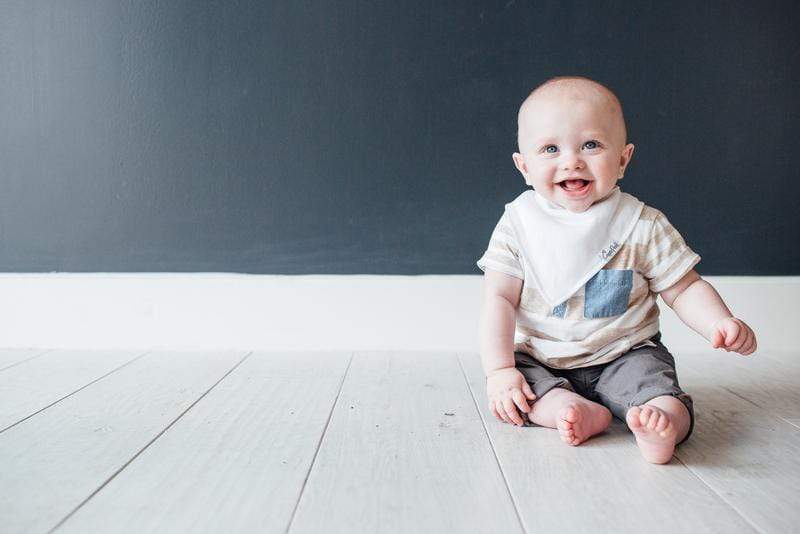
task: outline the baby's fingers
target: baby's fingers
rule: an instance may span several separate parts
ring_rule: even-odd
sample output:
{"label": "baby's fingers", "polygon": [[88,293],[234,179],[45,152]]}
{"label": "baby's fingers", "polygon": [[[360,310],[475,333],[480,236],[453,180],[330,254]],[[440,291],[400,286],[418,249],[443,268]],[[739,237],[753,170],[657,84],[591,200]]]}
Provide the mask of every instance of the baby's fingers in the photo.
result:
{"label": "baby's fingers", "polygon": [[754,334],[751,329],[748,333],[747,338],[740,351],[739,350],[740,354],[745,355],[749,355],[755,350],[756,342],[755,338],[755,334]]}
{"label": "baby's fingers", "polygon": [[504,404],[505,411],[512,423],[521,426],[523,425],[523,421],[521,417],[517,411],[513,400],[507,397],[504,401],[503,406]]}
{"label": "baby's fingers", "polygon": [[734,351],[738,351],[745,343],[747,341],[748,335],[751,330],[747,327],[740,327],[737,337],[733,341],[733,342],[728,344],[730,350]]}
{"label": "baby's fingers", "polygon": [[512,423],[505,411],[502,400],[497,400],[494,404],[495,410],[501,420],[508,423]]}
{"label": "baby's fingers", "polygon": [[747,344],[750,340],[750,332],[749,328],[743,328],[739,336],[731,348],[734,352],[742,352],[743,349]]}
{"label": "baby's fingers", "polygon": [[520,390],[516,389],[512,393],[513,400],[518,408],[523,412],[527,413],[531,410],[523,394]]}
{"label": "baby's fingers", "polygon": [[734,320],[726,324],[725,337],[725,342],[726,350],[730,350],[734,343],[741,338],[742,330],[743,330],[738,322]]}
{"label": "baby's fingers", "polygon": [[721,348],[724,344],[725,332],[717,329],[712,333],[711,343],[713,348]]}
{"label": "baby's fingers", "polygon": [[523,385],[523,392],[527,399],[531,400],[531,401],[536,399],[536,395],[535,394],[531,388],[529,383],[525,382]]}

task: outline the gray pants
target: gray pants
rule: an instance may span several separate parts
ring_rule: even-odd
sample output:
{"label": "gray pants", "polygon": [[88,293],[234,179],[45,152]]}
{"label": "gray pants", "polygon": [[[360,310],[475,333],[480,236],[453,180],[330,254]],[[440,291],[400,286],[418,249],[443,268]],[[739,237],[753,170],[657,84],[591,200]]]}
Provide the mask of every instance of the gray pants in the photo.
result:
{"label": "gray pants", "polygon": [[[660,341],[661,336],[659,332],[651,340],[657,347],[646,346],[631,350],[609,363],[573,369],[557,369],[546,366],[529,355],[521,352],[515,352],[516,367],[524,376],[539,400],[554,387],[561,387],[572,391],[590,400],[606,406],[616,417],[624,421],[628,408],[640,405],[658,396],[673,395],[687,407],[690,417],[690,428],[682,443],[691,435],[694,425],[693,399],[680,388],[676,373],[674,358]],[[528,425],[538,426],[529,421]]]}

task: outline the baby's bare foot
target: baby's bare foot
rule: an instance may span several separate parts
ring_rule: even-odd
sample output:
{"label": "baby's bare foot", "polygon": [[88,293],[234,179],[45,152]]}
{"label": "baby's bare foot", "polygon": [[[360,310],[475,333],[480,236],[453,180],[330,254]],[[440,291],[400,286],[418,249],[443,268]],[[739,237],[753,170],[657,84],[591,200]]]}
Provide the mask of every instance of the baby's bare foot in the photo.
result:
{"label": "baby's bare foot", "polygon": [[636,438],[637,443],[643,456],[648,462],[660,464],[669,462],[673,454],[677,435],[677,431],[670,418],[669,414],[657,407],[650,405],[643,405],[630,408],[626,415],[626,422]]}
{"label": "baby's bare foot", "polygon": [[570,445],[576,446],[596,434],[601,432],[607,428],[611,420],[611,414],[607,409],[599,405],[577,402],[571,402],[559,410],[556,416],[556,426],[563,441]]}

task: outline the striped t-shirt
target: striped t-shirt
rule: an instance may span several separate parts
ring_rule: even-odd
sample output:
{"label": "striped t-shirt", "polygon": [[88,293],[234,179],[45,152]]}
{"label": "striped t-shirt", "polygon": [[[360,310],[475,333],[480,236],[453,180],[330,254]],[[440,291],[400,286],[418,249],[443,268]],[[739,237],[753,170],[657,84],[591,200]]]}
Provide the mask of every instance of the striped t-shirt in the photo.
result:
{"label": "striped t-shirt", "polygon": [[523,280],[519,306],[516,311],[514,350],[527,353],[547,366],[565,369],[583,367],[610,362],[631,349],[644,344],[659,331],[659,311],[656,301],[656,294],[674,285],[700,261],[700,257],[688,247],[679,233],[659,210],[645,205],[631,234],[613,258],[588,282],[565,302],[553,308],[548,305],[534,285],[525,279],[518,241],[505,211],[492,234],[488,248],[476,264],[481,270],[492,269]]}

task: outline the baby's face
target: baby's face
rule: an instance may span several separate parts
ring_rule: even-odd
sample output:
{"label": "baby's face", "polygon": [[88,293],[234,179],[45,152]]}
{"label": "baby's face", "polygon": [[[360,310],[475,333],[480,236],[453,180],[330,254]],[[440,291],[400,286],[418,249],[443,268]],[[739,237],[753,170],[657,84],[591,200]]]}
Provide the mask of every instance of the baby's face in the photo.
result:
{"label": "baby's face", "polygon": [[566,97],[555,95],[535,98],[524,106],[520,119],[520,153],[515,153],[513,157],[516,167],[523,175],[527,184],[533,187],[537,193],[554,203],[572,212],[583,212],[593,204],[607,197],[623,174],[635,147],[631,144],[625,145],[625,136],[621,113],[617,115],[604,99]]}

